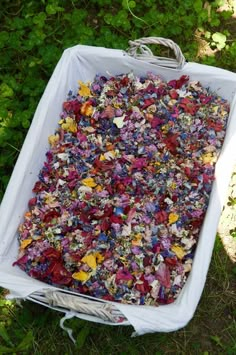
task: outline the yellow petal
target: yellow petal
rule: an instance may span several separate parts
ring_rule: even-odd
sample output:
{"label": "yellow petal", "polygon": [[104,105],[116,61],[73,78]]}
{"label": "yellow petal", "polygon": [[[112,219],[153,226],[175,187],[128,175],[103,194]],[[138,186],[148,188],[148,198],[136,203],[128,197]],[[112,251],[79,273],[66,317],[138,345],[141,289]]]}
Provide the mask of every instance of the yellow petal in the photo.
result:
{"label": "yellow petal", "polygon": [[76,279],[76,280],[84,282],[88,280],[90,276],[90,274],[86,272],[81,270],[82,271],[77,272],[72,274],[72,278]]}
{"label": "yellow petal", "polygon": [[104,259],[104,257],[98,252],[96,253],[95,254],[96,260],[98,264],[102,263],[102,262]]}
{"label": "yellow petal", "polygon": [[101,154],[99,160],[101,161],[114,159],[116,155],[115,151],[113,150],[106,152],[103,154]]}
{"label": "yellow petal", "polygon": [[57,144],[60,138],[58,134],[54,135],[50,135],[48,138],[48,141],[51,146],[53,146]]}
{"label": "yellow petal", "polygon": [[142,244],[143,243],[139,240],[132,240],[132,242],[131,242],[133,246],[141,246]]}
{"label": "yellow petal", "polygon": [[132,240],[132,245],[134,246],[138,246],[142,245],[142,235],[143,234],[139,233],[134,236],[135,240]]}
{"label": "yellow petal", "polygon": [[76,133],[77,131],[77,125],[76,121],[72,118],[70,117],[66,117],[65,122],[61,124],[61,127],[66,131],[73,132],[71,133]]}
{"label": "yellow petal", "polygon": [[179,218],[179,216],[178,215],[174,213],[170,213],[169,216],[169,224],[172,224],[176,222]]}
{"label": "yellow petal", "polygon": [[141,240],[142,239],[142,235],[143,234],[139,233],[135,235],[135,237],[137,240]]}
{"label": "yellow petal", "polygon": [[94,179],[89,177],[90,178],[86,178],[82,180],[81,181],[84,186],[93,187],[97,186],[96,181],[95,183]]}
{"label": "yellow petal", "polygon": [[82,258],[81,261],[87,264],[90,268],[95,269],[96,269],[97,266],[96,261],[96,257],[92,254],[88,255],[87,255]]}
{"label": "yellow petal", "polygon": [[106,160],[105,156],[102,154],[101,153],[99,160],[102,161]]}
{"label": "yellow petal", "polygon": [[175,253],[178,258],[181,259],[186,255],[186,252],[179,246],[175,245],[173,246],[172,246],[171,250]]}
{"label": "yellow petal", "polygon": [[114,159],[116,155],[116,154],[114,150],[110,150],[112,151],[109,151],[105,153],[104,152],[104,156],[107,160]]}
{"label": "yellow petal", "polygon": [[30,239],[25,239],[21,241],[20,247],[21,249],[25,249],[28,245],[32,243],[33,239],[29,238]]}
{"label": "yellow petal", "polygon": [[101,185],[97,185],[96,187],[96,191],[99,192],[101,192],[103,189]]}
{"label": "yellow petal", "polygon": [[45,200],[46,204],[50,204],[54,202],[55,202],[55,197],[49,193],[47,195],[46,193]]}
{"label": "yellow petal", "polygon": [[207,164],[213,162],[214,160],[214,155],[213,157],[212,153],[207,153],[203,155],[202,154],[201,160],[202,158],[203,163]]}
{"label": "yellow petal", "polygon": [[130,263],[129,262],[125,257],[120,256],[119,259],[119,261],[120,259],[122,263],[126,266]]}
{"label": "yellow petal", "polygon": [[78,91],[79,95],[82,96],[91,96],[91,92],[89,86],[88,88],[89,83],[87,83],[87,85],[81,81],[79,80],[78,82],[80,86],[80,89]]}
{"label": "yellow petal", "polygon": [[84,131],[88,132],[89,133],[94,133],[96,131],[93,127],[89,126],[88,127],[84,127],[83,130]]}
{"label": "yellow petal", "polygon": [[74,189],[71,193],[71,197],[73,198],[77,198],[77,193]]}

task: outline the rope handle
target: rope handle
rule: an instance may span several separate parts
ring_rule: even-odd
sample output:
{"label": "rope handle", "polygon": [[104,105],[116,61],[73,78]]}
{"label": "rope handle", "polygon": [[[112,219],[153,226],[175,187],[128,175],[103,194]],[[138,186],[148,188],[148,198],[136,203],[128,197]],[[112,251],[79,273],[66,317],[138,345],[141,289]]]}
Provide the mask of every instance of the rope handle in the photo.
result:
{"label": "rope handle", "polygon": [[[132,41],[131,39],[129,42],[129,47],[126,52],[131,56],[137,59],[149,62],[150,63],[169,68],[182,69],[186,61],[186,60],[179,46],[172,40],[160,37],[145,37]],[[168,47],[173,50],[175,55],[176,59],[163,57],[154,56],[147,44],[155,44],[162,45]]]}
{"label": "rope handle", "polygon": [[[60,327],[67,332],[69,337],[74,343],[76,342],[73,336],[73,331],[69,328],[64,325],[64,322],[68,319],[76,317],[83,319],[88,319],[88,320],[97,322],[102,320],[106,324],[115,325],[113,324],[122,325],[130,325],[130,323],[121,311],[113,304],[109,302],[98,300],[94,300],[86,298],[82,296],[71,294],[64,290],[57,290],[45,289],[40,291],[36,291],[26,298],[28,300],[42,305],[65,313],[65,315],[60,321]],[[91,318],[84,318],[84,316],[88,316]]]}
{"label": "rope handle", "polygon": [[126,318],[113,304],[105,302],[99,302],[75,295],[69,294],[65,292],[47,290],[38,297],[35,292],[34,298],[42,301],[50,306],[55,307],[61,307],[69,311],[74,311],[79,313],[97,317],[107,322],[116,323],[121,323],[128,320]]}

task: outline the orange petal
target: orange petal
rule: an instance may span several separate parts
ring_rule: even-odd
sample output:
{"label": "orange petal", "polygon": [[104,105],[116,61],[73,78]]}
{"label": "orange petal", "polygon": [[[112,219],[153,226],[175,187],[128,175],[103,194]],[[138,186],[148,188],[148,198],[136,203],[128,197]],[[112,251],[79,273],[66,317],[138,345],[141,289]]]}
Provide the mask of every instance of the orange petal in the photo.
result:
{"label": "orange petal", "polygon": [[25,239],[21,241],[20,247],[21,249],[25,249],[26,247],[32,243],[33,239],[29,238],[30,239]]}

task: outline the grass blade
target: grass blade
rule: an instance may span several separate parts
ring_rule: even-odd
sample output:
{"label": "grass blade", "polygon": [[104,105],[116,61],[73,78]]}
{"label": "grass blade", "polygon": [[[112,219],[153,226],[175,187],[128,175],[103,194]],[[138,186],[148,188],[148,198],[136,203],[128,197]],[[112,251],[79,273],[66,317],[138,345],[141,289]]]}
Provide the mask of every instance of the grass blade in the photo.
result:
{"label": "grass blade", "polygon": [[4,325],[0,324],[0,337],[4,339],[8,346],[9,345],[13,347],[14,345],[11,340]]}

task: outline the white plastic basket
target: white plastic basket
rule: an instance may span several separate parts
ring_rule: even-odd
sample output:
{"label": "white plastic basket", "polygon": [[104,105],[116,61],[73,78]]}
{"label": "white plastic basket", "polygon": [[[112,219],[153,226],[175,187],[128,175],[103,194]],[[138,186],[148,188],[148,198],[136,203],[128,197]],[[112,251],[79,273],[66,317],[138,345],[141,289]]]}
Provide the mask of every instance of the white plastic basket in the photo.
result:
{"label": "white plastic basket", "polygon": [[[130,42],[130,47],[127,51],[79,45],[65,50],[55,69],[36,110],[33,120],[10,180],[0,208],[0,286],[9,290],[8,299],[27,299],[67,314],[63,320],[73,316],[94,322],[112,325],[133,325],[136,335],[154,332],[170,332],[184,327],[193,316],[203,290],[210,262],[219,220],[235,159],[233,154],[236,144],[236,111],[235,107],[236,79],[236,74],[219,68],[193,63],[187,63],[180,49],[173,41],[166,39],[149,37]],[[62,107],[69,90],[76,91],[78,80],[85,81],[92,81],[97,72],[102,75],[127,73],[131,71],[138,75],[144,74],[148,71],[159,74],[166,80],[178,79],[182,75],[188,75],[191,80],[199,81],[231,102],[231,108],[224,145],[217,163],[215,173],[216,178],[213,187],[208,208],[201,231],[194,259],[192,270],[185,285],[178,298],[174,303],[157,307],[129,305],[106,301],[56,288],[31,278],[18,268],[11,266],[18,256],[17,228],[27,208],[28,201],[32,195],[32,187],[37,179],[37,175],[45,159],[45,154],[48,148],[48,136],[54,133]],[[174,51],[176,59],[160,58],[153,55],[147,44],[160,44],[169,47]]]}

